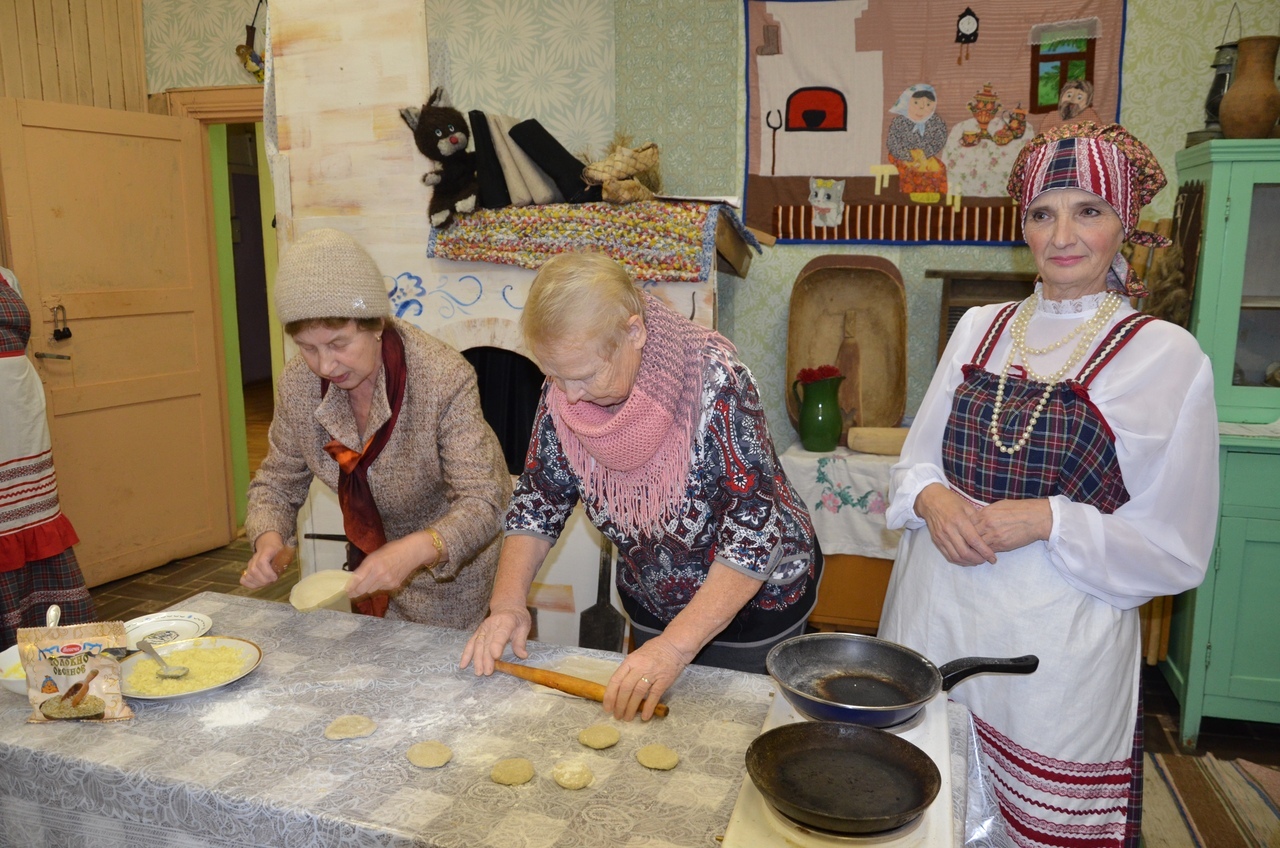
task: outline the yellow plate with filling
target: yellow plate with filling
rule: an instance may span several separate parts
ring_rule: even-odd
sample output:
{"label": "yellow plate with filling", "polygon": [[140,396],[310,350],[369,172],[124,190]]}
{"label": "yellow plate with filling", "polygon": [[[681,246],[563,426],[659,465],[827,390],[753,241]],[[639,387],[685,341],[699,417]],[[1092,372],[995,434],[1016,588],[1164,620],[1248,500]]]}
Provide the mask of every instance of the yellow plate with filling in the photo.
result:
{"label": "yellow plate with filling", "polygon": [[261,663],[262,651],[254,642],[234,637],[202,637],[157,645],[157,651],[169,664],[187,666],[190,672],[180,679],[163,679],[154,674],[159,665],[143,652],[132,654],[121,663],[121,693],[128,697],[143,699],[166,699],[184,697],[220,688],[243,678]]}

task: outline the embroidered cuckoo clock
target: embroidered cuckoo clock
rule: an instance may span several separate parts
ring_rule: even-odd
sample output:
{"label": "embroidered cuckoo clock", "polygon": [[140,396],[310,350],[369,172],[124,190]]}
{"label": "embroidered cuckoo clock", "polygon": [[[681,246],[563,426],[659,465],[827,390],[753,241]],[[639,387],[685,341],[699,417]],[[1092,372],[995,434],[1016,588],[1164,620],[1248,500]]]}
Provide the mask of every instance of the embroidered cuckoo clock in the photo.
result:
{"label": "embroidered cuckoo clock", "polygon": [[979,28],[979,19],[970,7],[966,7],[958,17],[955,41],[960,45],[957,61],[958,66],[965,60],[969,58],[969,45],[977,41]]}

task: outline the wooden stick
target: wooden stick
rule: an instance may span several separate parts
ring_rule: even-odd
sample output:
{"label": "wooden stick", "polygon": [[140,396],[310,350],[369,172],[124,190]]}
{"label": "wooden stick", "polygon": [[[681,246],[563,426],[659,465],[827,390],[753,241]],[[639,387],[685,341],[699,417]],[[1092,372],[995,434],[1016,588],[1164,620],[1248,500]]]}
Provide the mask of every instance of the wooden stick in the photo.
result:
{"label": "wooden stick", "polygon": [[276,553],[272,560],[271,564],[277,576],[283,575],[295,557],[296,552],[296,548],[291,546],[285,546]]}
{"label": "wooden stick", "polygon": [[[605,686],[596,682],[550,670],[495,660],[495,668],[500,671],[562,692],[602,703],[605,693]],[[665,718],[669,712],[667,705],[659,702],[654,711],[654,715]]]}

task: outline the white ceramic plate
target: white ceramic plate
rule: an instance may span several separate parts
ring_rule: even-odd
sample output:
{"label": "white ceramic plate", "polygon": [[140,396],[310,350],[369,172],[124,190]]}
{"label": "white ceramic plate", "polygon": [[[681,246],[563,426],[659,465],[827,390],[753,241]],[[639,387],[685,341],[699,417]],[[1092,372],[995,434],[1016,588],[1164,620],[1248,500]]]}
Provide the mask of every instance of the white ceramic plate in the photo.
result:
{"label": "white ceramic plate", "polygon": [[26,678],[21,666],[17,644],[0,652],[0,675],[17,667],[17,677],[0,677],[0,687],[21,695],[26,695]]}
{"label": "white ceramic plate", "polygon": [[129,680],[138,662],[151,659],[144,653],[134,653],[121,662],[121,693],[128,697],[151,700],[161,700],[185,697],[217,689],[239,680],[254,670],[261,662],[262,652],[259,646],[248,640],[232,637],[205,637],[171,642],[157,646],[157,653],[166,658],[174,652],[191,648],[204,649],[227,647],[235,648],[240,654],[241,666],[235,675],[227,680],[191,691],[176,694],[158,695],[140,694],[132,690]]}
{"label": "white ceramic plate", "polygon": [[160,644],[202,636],[210,630],[212,622],[208,616],[199,613],[182,611],[167,611],[135,618],[125,623],[127,640],[126,647],[129,651],[137,651],[137,638],[151,636],[150,641],[154,644]]}

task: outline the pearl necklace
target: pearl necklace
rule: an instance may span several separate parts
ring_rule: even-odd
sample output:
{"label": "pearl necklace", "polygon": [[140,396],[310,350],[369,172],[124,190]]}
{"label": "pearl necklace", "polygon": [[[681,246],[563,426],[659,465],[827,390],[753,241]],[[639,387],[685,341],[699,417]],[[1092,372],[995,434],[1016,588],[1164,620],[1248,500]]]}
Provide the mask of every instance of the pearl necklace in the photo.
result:
{"label": "pearl necklace", "polygon": [[[1055,387],[1083,358],[1094,339],[1109,322],[1121,304],[1123,299],[1114,292],[1109,292],[1092,317],[1083,322],[1059,340],[1042,349],[1030,348],[1025,343],[1027,329],[1041,298],[1038,292],[1032,294],[1019,308],[1010,324],[1011,346],[1000,375],[988,432],[996,446],[1004,454],[1013,455],[1025,446]],[[1046,383],[1045,388],[1022,433],[1014,445],[1006,445],[1000,437],[998,420],[1002,410],[1007,378],[1015,358],[1020,359],[1031,381]],[[1061,347],[1077,335],[1081,336],[1067,361],[1052,375],[1041,375],[1031,369],[1029,355],[1043,355]]]}

